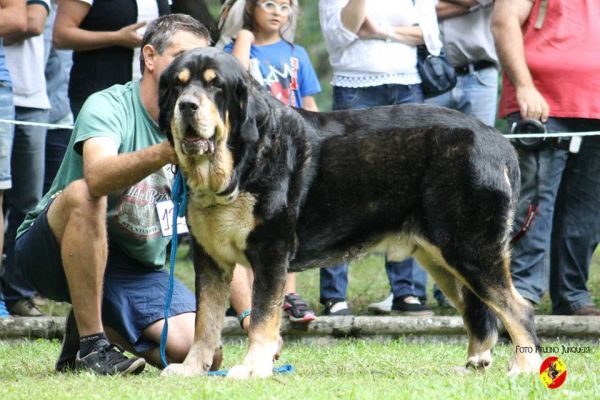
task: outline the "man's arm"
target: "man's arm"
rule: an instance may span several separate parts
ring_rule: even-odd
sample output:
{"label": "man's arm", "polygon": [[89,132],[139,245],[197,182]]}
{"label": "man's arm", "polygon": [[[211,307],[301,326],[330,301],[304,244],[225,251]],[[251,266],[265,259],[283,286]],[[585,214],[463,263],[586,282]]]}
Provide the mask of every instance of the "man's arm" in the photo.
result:
{"label": "man's arm", "polygon": [[26,0],[0,0],[0,37],[4,37],[11,34],[23,32],[27,29],[27,19]]}
{"label": "man's arm", "polygon": [[140,47],[142,36],[137,33],[137,29],[147,24],[145,21],[127,26],[117,31],[90,31],[82,29],[79,26],[89,11],[91,5],[79,0],[59,0],[59,4],[56,17],[53,34],[53,45],[58,49],[70,49],[78,51],[92,50],[112,46],[118,46],[130,48]]}
{"label": "man's arm", "polygon": [[49,11],[45,4],[36,3],[27,5],[26,9],[27,19],[27,27],[25,31],[11,34],[4,37],[4,44],[9,45],[17,43],[32,37],[40,35],[44,32],[45,24]]}
{"label": "man's arm", "polygon": [[100,197],[121,191],[139,182],[152,173],[157,171],[168,163],[177,164],[176,153],[168,141],[148,147],[139,151],[119,155],[117,145],[112,139],[105,137],[95,137],[87,140],[83,144],[83,153],[84,175],[87,184],[92,195]]}
{"label": "man's arm", "polygon": [[549,106],[534,85],[532,77],[526,62],[523,36],[521,28],[531,12],[534,3],[530,0],[496,0],[492,17],[492,30],[501,66],[516,90],[516,100],[519,105],[522,118],[529,118],[538,119],[545,123],[549,114]]}

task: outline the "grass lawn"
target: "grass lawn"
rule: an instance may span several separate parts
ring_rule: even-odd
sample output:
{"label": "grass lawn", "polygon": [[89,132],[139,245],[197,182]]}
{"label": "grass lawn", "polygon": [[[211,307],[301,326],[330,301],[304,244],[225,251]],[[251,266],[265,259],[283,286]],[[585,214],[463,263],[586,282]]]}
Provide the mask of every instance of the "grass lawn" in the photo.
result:
{"label": "grass lawn", "polygon": [[[308,346],[286,343],[280,363],[291,363],[297,371],[289,375],[278,375],[271,379],[238,382],[218,377],[202,378],[160,378],[160,370],[150,367],[140,376],[125,378],[98,377],[88,373],[60,375],[53,372],[53,366],[60,349],[59,341],[39,340],[31,343],[13,344],[0,343],[0,399],[127,398],[181,399],[210,397],[228,399],[351,399],[358,398],[381,399],[430,398],[459,399],[486,398],[515,399],[566,398],[600,399],[600,345],[591,343],[591,354],[558,354],[567,366],[568,374],[565,384],[558,389],[552,390],[545,387],[538,375],[510,378],[505,375],[512,348],[506,344],[495,347],[493,365],[487,373],[458,374],[456,368],[466,362],[466,336],[464,344],[415,344],[400,340],[385,344],[354,340],[341,340],[331,346]],[[350,269],[349,304],[356,315],[366,315],[368,303],[383,299],[389,290],[381,256],[373,255],[366,258]],[[319,314],[323,309],[318,301],[319,274],[317,269],[298,274],[298,292],[308,300]],[[193,272],[191,264],[186,258],[187,249],[183,246],[178,253],[179,259],[175,275],[192,288]],[[596,304],[600,306],[600,252],[594,259],[589,286]],[[244,358],[245,348],[243,344],[226,346],[223,368],[227,369]],[[44,312],[66,316],[67,306],[50,302],[44,308]],[[546,297],[536,310],[537,314],[550,314],[550,306]],[[437,309],[431,299],[428,304],[440,315],[453,315],[453,311]],[[544,342],[544,346],[568,346],[567,342]]]}

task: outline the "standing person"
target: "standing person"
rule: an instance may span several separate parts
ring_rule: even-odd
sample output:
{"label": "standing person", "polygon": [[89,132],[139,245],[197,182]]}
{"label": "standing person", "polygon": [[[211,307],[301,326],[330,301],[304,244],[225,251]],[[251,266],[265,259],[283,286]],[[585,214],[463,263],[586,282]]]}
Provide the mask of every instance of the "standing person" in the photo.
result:
{"label": "standing person", "polygon": [[[600,102],[597,97],[600,89],[600,27],[596,22],[600,16],[600,1],[584,0],[574,3],[567,0],[496,0],[493,14],[492,27],[500,62],[504,72],[499,114],[503,118],[507,118],[508,126],[523,118],[535,119],[544,123],[549,132],[600,131]],[[564,141],[546,140],[538,150],[519,150],[522,190],[514,226],[517,233],[523,225],[528,213],[522,211],[529,206],[531,195],[537,193],[538,203],[537,215],[527,231],[513,246],[511,268],[514,286],[522,296],[537,304],[548,287],[548,276],[550,276],[550,295],[554,314],[600,316],[600,311],[591,300],[587,284],[592,254],[600,239],[600,182],[597,178],[600,167],[600,136],[581,137],[581,146],[570,152]]]}
{"label": "standing person", "polygon": [[[0,0],[0,119],[10,120],[14,120],[15,116],[15,110],[13,98],[11,78],[7,69],[3,42],[4,38],[16,34],[22,34],[27,28],[27,19],[26,2],[22,0]],[[2,209],[4,191],[11,188],[12,184],[11,177],[11,158],[14,129],[13,125],[9,123],[0,123],[0,232],[4,233],[4,217]],[[0,318],[11,318],[4,302],[2,286],[0,281]],[[4,234],[0,235],[0,256],[3,252],[4,246]]]}
{"label": "standing person", "polygon": [[[317,77],[304,48],[286,41],[282,36],[282,31],[290,25],[295,5],[291,0],[264,0],[260,1],[246,0],[243,15],[243,25],[234,43],[229,44],[223,49],[237,57],[257,80],[269,88],[272,94],[286,105],[303,108],[312,111],[318,111],[313,95],[321,90]],[[284,302],[284,310],[291,320],[297,322],[309,322],[316,318],[314,312],[303,298],[296,293],[296,273],[290,273],[287,277]]]}
{"label": "standing person", "polygon": [[[45,57],[45,72],[47,91],[51,107],[48,119],[50,124],[72,126],[74,122],[70,107],[68,95],[68,88],[69,76],[72,64],[72,50],[59,50],[54,47],[52,41],[54,24],[58,7],[56,0],[51,2],[52,10],[46,21],[44,33]],[[59,168],[67,148],[73,129],[63,128],[48,128],[46,140],[44,182],[43,194],[49,190]]]}
{"label": "standing person", "polygon": [[[209,33],[198,21],[186,15],[174,14],[159,18],[150,24],[142,42],[142,79],[113,87],[92,95],[85,103],[76,122],[66,155],[51,189],[19,228],[15,253],[17,266],[33,287],[49,299],[69,302],[74,306],[67,320],[65,339],[56,367],[58,371],[89,369],[101,374],[134,374],[142,371],[147,361],[162,368],[158,347],[164,322],[164,303],[170,275],[163,269],[169,237],[162,237],[154,203],[171,198],[172,164],[178,161],[174,150],[158,127],[158,86],[160,75],[173,59],[186,51],[209,45]],[[183,362],[194,339],[196,297],[176,279],[169,319],[170,330],[166,346],[167,359],[171,362]],[[237,310],[249,307],[250,298],[232,299]],[[138,356],[130,358],[125,356],[121,345]],[[218,366],[218,349],[212,366]],[[232,295],[239,293],[232,288]]]}
{"label": "standing person", "polygon": [[[499,63],[491,30],[491,19],[493,8],[493,0],[440,0],[436,6],[437,13],[442,40],[446,54],[457,72],[457,83],[454,89],[438,96],[426,99],[424,103],[437,105],[457,110],[473,116],[490,126],[494,127],[497,110]],[[418,264],[413,273],[415,295],[420,298],[426,296],[427,273]],[[434,283],[433,295],[439,306],[453,307],[452,303],[444,295]]]}
{"label": "standing person", "polygon": [[88,0],[60,0],[55,23],[53,41],[57,49],[73,49],[73,63],[69,84],[69,96],[72,112],[76,119],[84,102],[91,94],[117,84],[124,84],[141,76],[138,57],[143,31],[148,21],[170,12],[168,0],[116,0],[112,2]]}
{"label": "standing person", "polygon": [[[3,278],[5,289],[4,294],[7,307],[12,315],[35,317],[42,315],[33,300],[35,293],[15,266],[14,251],[16,234],[27,213],[33,210],[42,198],[43,193],[46,128],[42,126],[22,125],[15,125],[11,163],[13,187],[6,192],[7,227],[5,234],[5,273]],[[50,0],[27,0],[27,11],[28,23],[26,32],[5,37],[5,53],[7,66],[12,78],[16,120],[35,123],[47,123],[50,105],[46,91],[46,84],[44,72],[44,39],[42,35],[47,17],[50,11]]]}
{"label": "standing person", "polygon": [[[354,0],[321,0],[319,4],[320,21],[333,69],[333,110],[359,109],[377,106],[411,103],[423,103],[423,95],[420,84],[421,80],[417,70],[417,45],[425,44],[432,55],[438,55],[442,47],[439,36],[434,0]],[[421,303],[413,292],[412,269],[416,262],[412,257],[402,262],[394,262],[386,259],[386,269],[393,295],[391,313],[398,315],[433,315],[432,311]],[[351,315],[346,300],[348,280],[348,264],[321,269],[320,300],[325,307],[325,315]]]}

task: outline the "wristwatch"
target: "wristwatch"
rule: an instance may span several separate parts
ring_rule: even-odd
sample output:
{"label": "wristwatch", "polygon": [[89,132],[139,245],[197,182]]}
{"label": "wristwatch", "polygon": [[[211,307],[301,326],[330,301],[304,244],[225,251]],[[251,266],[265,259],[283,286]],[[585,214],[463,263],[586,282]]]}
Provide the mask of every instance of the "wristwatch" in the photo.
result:
{"label": "wristwatch", "polygon": [[388,27],[387,31],[387,35],[385,39],[385,40],[387,43],[391,43],[393,40],[393,29],[392,27]]}

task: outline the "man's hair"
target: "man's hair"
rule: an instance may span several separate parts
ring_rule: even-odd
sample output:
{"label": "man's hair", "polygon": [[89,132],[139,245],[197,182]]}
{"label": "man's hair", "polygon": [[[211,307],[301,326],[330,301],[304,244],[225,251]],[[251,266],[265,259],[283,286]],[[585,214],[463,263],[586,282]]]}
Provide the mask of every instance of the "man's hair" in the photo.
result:
{"label": "man's hair", "polygon": [[169,14],[157,18],[148,25],[142,40],[140,56],[140,67],[142,74],[145,69],[145,62],[143,50],[145,45],[151,45],[161,55],[169,46],[175,33],[179,31],[186,31],[205,39],[210,46],[211,42],[210,34],[207,28],[197,20],[190,16],[185,14]]}

